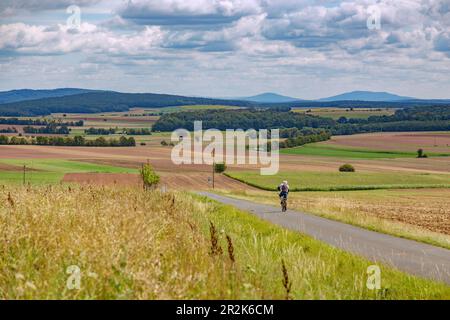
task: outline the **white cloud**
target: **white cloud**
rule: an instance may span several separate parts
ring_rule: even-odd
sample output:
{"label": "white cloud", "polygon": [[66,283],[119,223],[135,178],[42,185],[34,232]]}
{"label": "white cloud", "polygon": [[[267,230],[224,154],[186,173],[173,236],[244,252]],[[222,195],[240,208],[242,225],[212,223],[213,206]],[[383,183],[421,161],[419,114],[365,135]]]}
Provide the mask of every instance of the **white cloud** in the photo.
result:
{"label": "white cloud", "polygon": [[[62,24],[31,23],[16,17],[19,22],[0,23],[0,67],[3,72],[16,59],[22,62],[53,55],[48,62],[60,64],[60,78],[71,72],[79,72],[82,80],[89,75],[89,81],[98,74],[99,79],[108,79],[107,74],[125,74],[130,77],[121,84],[126,87],[135,85],[141,88],[144,84],[132,79],[133,74],[140,81],[148,75],[157,89],[159,80],[161,91],[182,90],[186,95],[197,85],[200,89],[190,94],[214,94],[214,83],[220,83],[216,95],[241,95],[232,90],[246,90],[246,85],[253,91],[285,87],[292,92],[298,85],[305,92],[293,92],[292,95],[308,98],[327,95],[320,90],[345,90],[357,85],[361,89],[390,90],[382,86],[400,86],[399,94],[415,95],[409,91],[417,81],[424,81],[422,95],[444,91],[450,84],[450,5],[448,0],[348,0],[342,1],[304,0],[133,0],[110,8],[111,12],[107,19],[83,20],[80,30],[73,30]],[[10,10],[37,10],[63,8],[69,4],[96,5],[101,1],[92,0],[62,1],[5,1],[0,4],[0,12]],[[381,11],[381,30],[368,30],[366,23],[369,16],[368,8],[375,4]],[[80,61],[80,68],[69,67],[66,53]],[[196,84],[178,81],[179,78],[189,79]],[[105,1],[101,3],[102,10],[111,3]],[[9,77],[18,77],[24,73],[16,75],[11,71]],[[27,64],[32,75],[33,64]],[[56,71],[52,76],[59,77]]]}

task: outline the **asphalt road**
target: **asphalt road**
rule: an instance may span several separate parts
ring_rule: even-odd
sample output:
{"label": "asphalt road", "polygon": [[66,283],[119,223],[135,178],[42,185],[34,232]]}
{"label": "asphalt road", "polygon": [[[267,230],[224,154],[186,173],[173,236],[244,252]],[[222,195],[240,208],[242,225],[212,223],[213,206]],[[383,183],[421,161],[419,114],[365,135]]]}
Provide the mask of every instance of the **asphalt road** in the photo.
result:
{"label": "asphalt road", "polygon": [[450,250],[418,242],[371,231],[343,223],[291,210],[286,213],[281,213],[281,208],[222,196],[207,192],[200,192],[200,194],[220,202],[251,213],[263,219],[291,230],[298,231],[331,245],[362,256],[374,262],[381,262],[392,266],[402,271],[419,276],[445,282],[450,285]]}

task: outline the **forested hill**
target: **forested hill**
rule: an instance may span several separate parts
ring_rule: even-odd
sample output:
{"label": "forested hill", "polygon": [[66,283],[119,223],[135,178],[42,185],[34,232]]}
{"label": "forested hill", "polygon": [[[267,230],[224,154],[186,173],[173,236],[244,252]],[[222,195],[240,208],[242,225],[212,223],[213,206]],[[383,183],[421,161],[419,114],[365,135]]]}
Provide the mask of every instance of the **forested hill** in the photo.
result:
{"label": "forested hill", "polygon": [[341,135],[371,132],[423,131],[450,131],[450,106],[444,106],[418,107],[408,108],[396,111],[394,115],[388,116],[373,116],[366,119],[348,119],[343,117],[336,121],[330,118],[312,116],[290,111],[269,109],[255,110],[248,109],[240,110],[203,110],[171,113],[163,115],[153,126],[154,131],[170,131],[180,128],[193,130],[194,121],[199,120],[203,121],[203,129],[215,128],[220,130],[231,129],[254,129],[291,128],[303,129],[307,127],[327,129],[334,135]]}
{"label": "forested hill", "polygon": [[0,104],[18,102],[22,101],[35,100],[47,98],[59,97],[87,93],[97,91],[101,91],[99,90],[80,89],[74,88],[59,88],[57,89],[41,90],[23,89],[7,91],[0,92]]}
{"label": "forested hill", "polygon": [[59,97],[49,98],[11,103],[4,104],[0,104],[0,116],[34,116],[47,115],[53,113],[90,113],[120,111],[125,111],[132,107],[148,107],[157,108],[170,106],[191,105],[225,105],[240,106],[245,107],[253,104],[246,101],[224,100],[194,97],[188,97],[172,95],[144,93],[143,94],[111,92],[92,92],[88,93]]}
{"label": "forested hill", "polygon": [[302,128],[306,127],[319,128],[328,128],[333,126],[337,123],[331,119],[291,112],[289,111],[276,111],[272,109],[252,110],[248,108],[243,110],[202,110],[165,114],[153,125],[153,130],[158,131],[172,131],[181,128],[192,130],[194,129],[194,121],[198,120],[202,121],[203,129],[210,129],[212,128],[220,130],[233,129],[253,129],[257,130],[262,129],[285,128]]}

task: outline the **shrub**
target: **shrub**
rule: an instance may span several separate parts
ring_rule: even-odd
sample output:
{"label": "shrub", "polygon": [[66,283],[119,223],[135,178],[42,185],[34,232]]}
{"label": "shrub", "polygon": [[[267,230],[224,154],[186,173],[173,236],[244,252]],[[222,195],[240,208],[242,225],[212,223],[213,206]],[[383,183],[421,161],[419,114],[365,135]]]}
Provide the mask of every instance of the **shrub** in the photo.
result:
{"label": "shrub", "polygon": [[144,165],[143,165],[140,171],[141,176],[143,184],[145,189],[150,189],[154,187],[159,183],[160,179],[159,175],[157,175],[152,166],[148,163]]}
{"label": "shrub", "polygon": [[423,149],[418,149],[417,154],[418,154],[417,158],[427,158],[429,157],[425,154]]}
{"label": "shrub", "polygon": [[339,169],[340,172],[354,172],[356,171],[354,167],[350,164],[346,164],[342,165]]}
{"label": "shrub", "polygon": [[214,171],[217,173],[223,173],[226,169],[227,168],[225,163],[215,163],[214,166]]}
{"label": "shrub", "polygon": [[163,140],[161,142],[162,147],[163,146],[167,146],[168,145],[167,141]]}

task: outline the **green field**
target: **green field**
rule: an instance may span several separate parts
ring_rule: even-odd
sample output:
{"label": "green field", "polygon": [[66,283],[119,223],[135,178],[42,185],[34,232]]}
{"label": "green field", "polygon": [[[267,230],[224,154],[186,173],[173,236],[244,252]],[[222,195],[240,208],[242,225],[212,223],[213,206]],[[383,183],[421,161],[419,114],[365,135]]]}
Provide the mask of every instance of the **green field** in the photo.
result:
{"label": "green field", "polygon": [[76,161],[52,159],[1,159],[0,163],[15,166],[17,167],[17,171],[0,171],[0,183],[23,183],[23,173],[22,168],[25,164],[27,168],[25,177],[27,183],[56,183],[60,181],[66,173],[137,173],[138,171],[134,169],[119,167]]}
{"label": "green field", "polygon": [[402,173],[376,173],[358,172],[352,173],[330,172],[284,172],[271,176],[264,176],[260,175],[259,171],[242,171],[232,172],[226,172],[227,176],[264,190],[275,191],[282,180],[288,180],[290,185],[291,191],[334,191],[357,190],[362,190],[418,188],[436,188],[440,187],[445,188],[450,187],[450,175],[440,174]]}
{"label": "green field", "polygon": [[[345,147],[341,147],[327,144],[328,143],[313,143],[315,144],[310,144],[299,147],[279,150],[281,154],[303,155],[310,156],[315,156],[332,157],[350,159],[376,159],[409,158],[413,158],[417,157],[417,152],[386,151],[365,149]],[[448,153],[428,153],[429,156],[450,156]]]}

